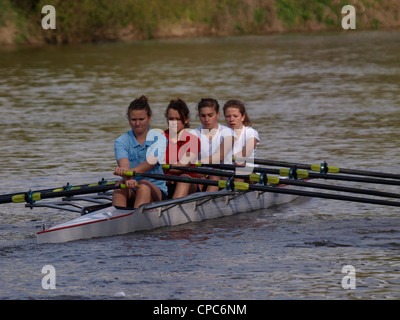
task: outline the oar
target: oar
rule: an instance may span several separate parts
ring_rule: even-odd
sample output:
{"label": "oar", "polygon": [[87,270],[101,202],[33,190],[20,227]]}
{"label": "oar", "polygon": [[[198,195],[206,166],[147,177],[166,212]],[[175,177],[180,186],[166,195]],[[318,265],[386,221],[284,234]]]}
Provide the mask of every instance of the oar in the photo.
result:
{"label": "oar", "polygon": [[215,180],[201,179],[168,175],[139,173],[136,173],[132,171],[128,171],[124,174],[128,176],[138,176],[151,178],[159,180],[171,181],[189,183],[218,186],[220,188],[225,188],[230,190],[253,191],[263,191],[267,192],[288,194],[301,196],[322,198],[363,203],[400,207],[400,202],[359,197],[348,196],[307,191],[289,189],[273,186],[266,186],[241,182],[236,182],[232,180]]}
{"label": "oar", "polygon": [[163,165],[163,169],[170,169],[179,170],[187,172],[197,173],[201,174],[228,177],[247,179],[252,182],[260,182],[265,184],[268,183],[275,185],[283,184],[300,186],[304,187],[337,191],[354,193],[370,195],[383,197],[390,198],[400,198],[400,194],[371,190],[348,187],[323,184],[311,182],[306,182],[302,180],[282,179],[278,177],[272,176],[264,176],[256,174],[244,175],[237,175],[232,172],[223,171],[217,170],[211,170],[206,168],[192,167],[182,167],[166,164],[168,165]]}
{"label": "oar", "polygon": [[177,170],[194,173],[202,174],[206,175],[210,175],[226,177],[232,177],[245,179],[249,179],[249,174],[236,174],[230,170],[224,170],[226,171],[219,170],[215,170],[199,167],[184,167],[173,165],[167,164],[163,164],[162,167],[165,170]]}
{"label": "oar", "polygon": [[[337,180],[346,181],[361,182],[378,184],[395,185],[400,185],[400,181],[383,179],[372,178],[352,176],[339,175],[335,174],[327,174],[315,173],[304,170],[300,170],[295,167],[288,169],[283,168],[281,169],[273,169],[257,167],[250,167],[255,172],[274,174],[278,175],[305,179],[308,178],[315,178]],[[233,170],[241,167],[236,165],[228,164],[200,164],[203,166],[222,169]]]}
{"label": "oar", "polygon": [[[306,164],[290,162],[264,159],[255,158],[254,161],[255,164],[268,165],[282,167],[296,167],[300,169],[304,169],[318,172],[323,173],[333,173],[352,174],[356,175],[376,177],[394,179],[400,180],[400,174],[387,173],[383,172],[379,172],[363,170],[353,169],[340,168],[336,166],[329,165],[325,162],[320,164]],[[237,159],[237,161],[245,161],[245,159]]]}
{"label": "oar", "polygon": [[115,181],[109,181],[107,182],[101,181],[97,183],[75,186],[70,186],[53,189],[48,189],[33,191],[22,192],[10,194],[0,195],[0,203],[8,203],[12,202],[17,203],[26,202],[31,204],[41,199],[61,197],[83,194],[97,193],[115,189],[125,188],[126,186],[123,184],[117,186]]}

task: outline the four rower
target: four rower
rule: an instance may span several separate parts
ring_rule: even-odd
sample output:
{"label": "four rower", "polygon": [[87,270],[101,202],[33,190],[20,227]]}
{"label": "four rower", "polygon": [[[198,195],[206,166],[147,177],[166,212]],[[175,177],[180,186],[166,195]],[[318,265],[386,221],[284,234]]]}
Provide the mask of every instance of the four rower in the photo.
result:
{"label": "four rower", "polygon": [[[128,107],[127,116],[132,129],[118,138],[114,145],[116,158],[118,165],[113,174],[123,177],[119,183],[124,182],[128,188],[115,190],[113,196],[113,206],[136,208],[145,203],[163,200],[168,198],[175,199],[184,197],[199,190],[197,184],[184,183],[168,184],[164,181],[137,176],[133,178],[126,175],[126,172],[163,174],[162,163],[185,167],[194,165],[197,161],[203,163],[232,163],[232,155],[237,159],[254,159],[257,146],[260,141],[258,132],[252,128],[250,120],[246,112],[244,104],[238,100],[230,100],[225,103],[223,110],[228,127],[218,123],[220,115],[218,100],[211,98],[202,98],[197,106],[198,114],[201,124],[198,128],[189,132],[189,111],[185,102],[180,99],[170,101],[165,113],[169,128],[163,133],[150,128],[150,123],[152,112],[146,97],[142,96],[134,100]],[[175,170],[169,170],[164,173],[197,178],[196,174]],[[207,186],[206,191],[219,191],[218,186]],[[220,177],[210,175],[207,179],[219,180]]]}

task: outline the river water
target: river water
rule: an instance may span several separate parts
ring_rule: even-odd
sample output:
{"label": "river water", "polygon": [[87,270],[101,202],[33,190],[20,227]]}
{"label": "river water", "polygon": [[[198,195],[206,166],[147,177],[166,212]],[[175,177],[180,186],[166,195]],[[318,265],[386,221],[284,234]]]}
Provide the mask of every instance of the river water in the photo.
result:
{"label": "river water", "polygon": [[[221,104],[232,98],[245,100],[254,127],[259,131],[262,142],[257,152],[260,158],[318,164],[326,160],[329,164],[349,168],[400,173],[400,32],[351,32],[330,34],[301,34],[147,41],[36,48],[23,47],[0,50],[0,194],[77,184],[96,182],[101,178],[113,179],[112,171],[115,166],[113,143],[116,137],[130,129],[124,115],[131,100],[143,94],[148,96],[153,110],[152,127],[165,129],[164,110],[170,100],[179,96],[187,101],[192,113],[192,128],[200,125],[195,113],[196,101],[205,96],[217,97]],[[281,206],[205,222],[119,236],[60,244],[36,244],[36,233],[42,226],[68,220],[77,214],[42,208],[28,209],[22,204],[0,204],[0,299],[308,299],[400,299],[400,213],[399,208],[312,198],[302,198]],[[50,263],[56,269],[56,289],[44,290],[41,285],[43,277],[42,268]],[[356,288],[345,290],[342,286],[342,268],[347,265],[354,266]],[[399,192],[399,187],[356,184],[351,186]]]}

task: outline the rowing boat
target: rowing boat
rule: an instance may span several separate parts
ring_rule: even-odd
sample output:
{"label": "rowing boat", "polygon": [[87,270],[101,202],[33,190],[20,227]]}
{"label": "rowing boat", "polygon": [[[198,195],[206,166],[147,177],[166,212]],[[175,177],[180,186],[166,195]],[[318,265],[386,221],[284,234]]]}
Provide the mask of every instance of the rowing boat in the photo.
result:
{"label": "rowing boat", "polygon": [[[67,185],[61,188],[12,193],[0,195],[0,204],[12,202],[16,203],[25,202],[27,207],[44,207],[79,212],[81,216],[61,224],[46,228],[37,233],[38,243],[59,243],[77,240],[116,235],[211,219],[247,212],[288,202],[299,196],[336,200],[385,206],[400,207],[400,202],[384,199],[360,197],[338,194],[336,192],[347,192],[387,198],[400,198],[398,193],[310,182],[309,178],[314,178],[391,185],[400,185],[400,175],[375,172],[365,172],[358,170],[329,168],[317,174],[295,168],[286,169],[274,169],[254,167],[255,174],[243,176],[228,171],[236,170],[236,165],[217,164],[207,164],[215,169],[184,167],[177,168],[183,171],[222,176],[228,179],[213,180],[167,175],[130,172],[124,172],[128,176],[138,176],[166,181],[218,186],[222,191],[196,193],[180,199],[168,200],[145,204],[136,209],[112,207],[112,190],[127,188],[126,185],[104,180],[94,183],[75,186]],[[350,174],[381,177],[386,179],[366,178],[353,176],[331,175],[329,170],[337,172],[343,170]],[[61,202],[42,202],[52,198],[64,197]],[[319,189],[336,191],[334,193],[309,191],[309,189]],[[91,202],[89,206],[73,203],[80,200]],[[247,183],[233,180],[237,178],[246,179],[254,183]],[[278,175],[284,178],[267,175],[268,174]],[[169,164],[167,170],[174,169]],[[293,185],[302,189],[292,189]],[[321,167],[326,168],[325,162]],[[97,193],[93,196],[85,196]]]}
{"label": "rowing boat", "polygon": [[[166,200],[142,205],[136,210],[108,206],[80,216],[72,220],[43,230],[37,233],[37,243],[60,243],[91,238],[112,236],[153,229],[168,226],[182,225],[186,223],[218,218],[269,207],[289,202],[295,199],[297,195],[256,191],[237,191],[221,190],[217,192],[201,192],[192,194],[184,198],[173,200]],[[291,188],[287,185],[280,185],[275,188]]]}

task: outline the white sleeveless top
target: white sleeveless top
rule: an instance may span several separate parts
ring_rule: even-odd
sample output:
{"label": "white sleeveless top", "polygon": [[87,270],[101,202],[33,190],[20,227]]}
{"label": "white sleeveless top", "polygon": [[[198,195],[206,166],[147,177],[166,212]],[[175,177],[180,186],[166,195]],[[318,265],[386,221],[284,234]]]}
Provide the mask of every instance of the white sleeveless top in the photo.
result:
{"label": "white sleeveless top", "polygon": [[[234,131],[230,128],[224,125],[218,124],[218,128],[213,130],[217,130],[216,131],[211,140],[205,135],[208,133],[208,129],[204,129],[202,125],[195,129],[190,132],[197,136],[200,140],[201,152],[200,150],[199,159],[203,159],[207,158],[217,152],[225,137],[234,137]],[[224,163],[232,163],[232,150],[226,155]],[[212,131],[213,129],[209,130]]]}
{"label": "white sleeveless top", "polygon": [[244,126],[243,125],[240,136],[237,139],[236,132],[236,131],[241,129],[235,129],[235,135],[233,153],[234,155],[242,151],[243,149],[246,145],[247,140],[250,139],[255,138],[256,140],[256,146],[255,144],[253,153],[248,157],[254,159],[256,156],[256,152],[257,146],[260,142],[259,134],[257,130],[253,129],[252,127]]}

